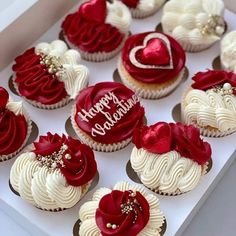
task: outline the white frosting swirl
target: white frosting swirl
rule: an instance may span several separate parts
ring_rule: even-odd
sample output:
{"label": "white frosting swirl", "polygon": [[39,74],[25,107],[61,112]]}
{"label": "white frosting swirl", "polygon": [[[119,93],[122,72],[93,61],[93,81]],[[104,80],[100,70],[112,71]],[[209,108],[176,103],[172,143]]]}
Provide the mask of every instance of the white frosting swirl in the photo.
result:
{"label": "white frosting swirl", "polygon": [[12,186],[20,195],[23,198],[30,203],[40,208],[47,210],[54,210],[73,207],[76,203],[80,200],[88,186],[87,185],[76,187],[67,184],[65,177],[61,173],[59,168],[52,172],[45,166],[41,166],[37,160],[35,154],[31,152],[20,154],[16,160],[11,169],[10,174],[10,182]]}
{"label": "white frosting swirl", "polygon": [[202,28],[207,25],[209,20],[211,16],[219,16],[222,23],[223,19],[224,9],[224,4],[222,0],[187,0],[189,1],[181,0],[172,0],[165,3],[164,10],[162,20],[162,24],[165,32],[171,34],[175,38],[181,42],[188,43],[194,45],[210,45],[219,40],[224,31],[224,27],[219,24],[216,28],[216,32],[202,34]]}
{"label": "white frosting swirl", "polygon": [[236,72],[236,31],[233,31],[229,33],[222,39],[221,44],[221,63],[225,70]]}
{"label": "white frosting swirl", "polygon": [[217,93],[211,89],[206,91],[206,92],[201,90],[195,89],[191,89],[187,94],[184,100],[183,110],[184,120],[189,124],[193,123],[197,123],[198,125],[203,127],[208,126],[215,128],[223,132],[232,129],[236,129],[236,97],[234,94],[230,95],[224,95]]}
{"label": "white frosting swirl", "polygon": [[18,102],[13,101],[10,97],[6,105],[6,109],[8,109],[8,110],[13,112],[16,116],[20,115],[24,116],[26,120],[29,120],[28,114],[26,112],[23,106],[23,105],[22,101]]}
{"label": "white frosting swirl", "polygon": [[138,9],[143,12],[152,12],[154,8],[155,9],[159,9],[162,6],[165,1],[166,0],[140,0],[137,6],[137,10]]}
{"label": "white frosting swirl", "polygon": [[120,30],[122,33],[127,34],[128,34],[130,28],[132,17],[131,19],[131,14],[127,6],[120,1],[114,0],[113,2],[109,2],[109,1],[106,2],[107,6],[107,14],[105,22],[112,25],[113,26]]}
{"label": "white frosting swirl", "polygon": [[132,152],[130,161],[133,169],[139,176],[142,183],[149,188],[154,190],[158,190],[164,193],[173,194],[180,191],[182,193],[192,190],[196,186],[199,181],[202,174],[202,166],[191,160],[187,158],[181,157],[179,153],[175,151],[172,151],[161,155],[150,153],[142,148],[138,149],[134,147]]}
{"label": "white frosting swirl", "polygon": [[88,68],[80,64],[81,56],[80,58],[80,53],[77,51],[72,49],[68,49],[67,45],[62,41],[60,40],[55,40],[54,42],[48,43],[42,42],[44,43],[39,43],[35,48],[35,53],[38,54],[43,53],[44,55],[48,55],[56,57],[59,63],[62,65],[63,69],[59,72],[56,74],[59,80],[63,82],[65,85],[65,89],[71,99],[75,99],[78,94],[81,90],[87,86],[88,82]]}
{"label": "white frosting swirl", "polygon": [[[148,194],[142,186],[138,185],[131,185],[126,182],[119,182],[114,186],[113,190],[125,191],[129,190],[138,191],[144,196],[149,204],[150,208],[150,217],[148,222],[144,229],[136,236],[156,236],[160,235],[160,229],[164,222],[164,216],[160,209],[159,205],[159,201],[157,197],[152,194]],[[100,199],[104,196],[110,193],[112,189],[102,188],[96,191],[93,196],[91,201],[87,202],[80,207],[79,215],[81,222],[79,233],[80,236],[101,236],[100,231],[96,224],[95,217],[96,210],[99,204]]]}

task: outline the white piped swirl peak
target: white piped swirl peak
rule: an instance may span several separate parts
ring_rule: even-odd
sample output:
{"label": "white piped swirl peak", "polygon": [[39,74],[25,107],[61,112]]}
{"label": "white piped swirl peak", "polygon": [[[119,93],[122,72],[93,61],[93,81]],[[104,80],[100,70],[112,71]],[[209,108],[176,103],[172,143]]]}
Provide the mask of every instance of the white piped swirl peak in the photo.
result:
{"label": "white piped swirl peak", "polygon": [[[190,124],[194,122],[198,124],[199,126],[204,127],[211,126],[209,127],[215,128],[222,132],[226,131],[230,129],[236,129],[236,96],[233,94],[227,93],[229,94],[223,94],[222,95],[223,91],[216,92],[213,88],[206,91],[195,89],[191,89],[187,94],[184,100],[183,109],[183,113],[184,119],[186,123]],[[228,88],[227,83],[222,87]]]}
{"label": "white piped swirl peak", "polygon": [[224,10],[224,4],[222,0],[187,0],[189,1],[181,0],[171,0],[166,3],[163,14],[162,21],[163,28],[165,32],[170,34],[176,39],[182,42],[194,45],[210,45],[214,43],[219,40],[224,32],[224,22],[223,18]]}

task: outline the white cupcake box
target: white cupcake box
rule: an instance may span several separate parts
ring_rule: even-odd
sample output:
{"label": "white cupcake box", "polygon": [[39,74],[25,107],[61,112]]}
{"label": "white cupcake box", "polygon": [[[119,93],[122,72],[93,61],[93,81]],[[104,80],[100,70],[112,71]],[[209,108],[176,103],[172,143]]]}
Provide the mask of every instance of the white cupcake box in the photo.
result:
{"label": "white cupcake box", "polygon": [[[204,176],[196,188],[190,192],[176,197],[159,196],[162,211],[164,212],[167,222],[167,229],[165,236],[181,235],[181,234],[228,168],[235,158],[233,154],[235,150],[235,144],[236,134],[221,138],[204,138],[212,145],[213,153],[212,157],[213,161],[213,166],[210,172]],[[32,235],[51,236],[55,235],[59,236],[72,235],[73,227],[78,218],[79,207],[86,201],[90,199],[94,190],[90,191],[76,206],[71,209],[59,212],[48,212],[40,210],[27,203],[11,191],[8,183],[9,179],[10,169],[15,159],[0,163],[0,208],[5,211],[16,221],[32,233]],[[133,145],[131,144],[124,149],[113,153],[95,152],[97,162],[100,175],[98,185],[94,188],[105,187],[112,187],[118,180],[127,180],[131,182],[126,172],[126,165],[129,159]],[[145,108],[148,125],[163,120],[169,122],[174,121],[173,117],[179,117],[178,108],[174,109],[181,100],[181,96],[183,92],[191,83],[190,79],[182,83],[174,92],[167,97],[157,100],[141,100]],[[38,109],[24,102],[25,106],[32,118],[38,125],[40,134],[44,134],[48,131],[61,133],[65,132],[65,123],[69,116],[72,105],[71,103],[61,109],[49,111]],[[190,72],[190,76],[197,72],[211,67],[212,60],[218,55],[220,49],[219,42],[211,48],[198,54],[187,54],[187,66]],[[109,61],[101,63],[82,62],[90,69],[90,84],[105,81],[112,81],[112,75],[117,66],[118,56]],[[161,11],[153,16],[143,20],[134,20],[132,25],[131,32],[136,33],[144,31],[153,30],[160,21],[161,15]],[[50,41],[57,38],[60,28],[61,20],[33,44],[44,41]],[[11,74],[11,66],[7,66],[1,74],[0,85],[8,88],[8,79]],[[228,23],[228,31],[236,27],[236,15],[226,10],[226,20]],[[20,100],[20,97],[12,95],[16,100]],[[72,10],[77,10],[77,6]]]}

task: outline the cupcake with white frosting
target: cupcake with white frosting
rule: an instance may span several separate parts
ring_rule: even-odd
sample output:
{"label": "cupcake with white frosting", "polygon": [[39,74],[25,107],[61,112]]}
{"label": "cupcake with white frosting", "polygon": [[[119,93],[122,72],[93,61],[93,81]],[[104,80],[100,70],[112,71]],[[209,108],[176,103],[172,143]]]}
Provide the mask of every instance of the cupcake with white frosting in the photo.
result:
{"label": "cupcake with white frosting", "polygon": [[135,145],[132,151],[130,160],[132,168],[137,174],[144,185],[157,193],[165,195],[178,195],[193,190],[197,185],[203,175],[207,173],[209,162],[210,164],[211,152],[211,148],[209,143],[205,142],[201,139],[199,129],[193,126],[187,126],[180,123],[173,123],[159,122],[150,126],[145,126],[141,129],[137,129],[134,134],[133,141]]}
{"label": "cupcake with white frosting", "polygon": [[192,124],[200,128],[201,134],[205,136],[214,137],[220,137],[228,135],[236,131],[236,74],[231,72],[221,71],[207,71],[205,72],[199,72],[192,78],[194,82],[185,94],[184,94],[181,105],[182,115],[183,121],[188,124]]}
{"label": "cupcake with white frosting", "polygon": [[32,128],[31,120],[23,107],[22,102],[16,102],[12,100],[9,96],[8,92],[2,87],[0,87],[0,145],[0,162],[9,159],[13,157],[23,148],[27,141],[30,135]]}
{"label": "cupcake with white frosting", "polygon": [[13,83],[19,95],[23,97],[34,106],[45,109],[53,109],[61,107],[67,104],[77,96],[81,89],[87,87],[88,83],[88,69],[80,63],[81,60],[80,53],[75,50],[68,49],[68,48],[64,42],[60,40],[56,40],[50,43],[40,43],[34,47],[27,50],[15,59],[15,63],[12,68],[14,72]]}
{"label": "cupcake with white frosting", "polygon": [[79,9],[74,13],[68,15],[62,23],[62,30],[63,36],[71,48],[75,48],[80,51],[81,55],[86,60],[98,62],[108,60],[116,55],[121,49],[129,33],[131,22],[131,14],[127,6],[118,0],[109,1],[103,0],[89,0],[91,1],[86,1],[80,5]]}
{"label": "cupcake with white frosting", "polygon": [[128,6],[131,12],[133,18],[144,18],[152,15],[158,11],[164,3],[167,0],[120,0],[127,6]]}
{"label": "cupcake with white frosting", "polygon": [[168,1],[164,7],[163,15],[161,20],[164,32],[173,36],[177,40],[178,40],[185,50],[189,52],[196,52],[204,50],[208,48],[221,39],[226,27],[224,20],[224,2],[221,0],[172,0]]}
{"label": "cupcake with white frosting", "polygon": [[62,135],[47,133],[47,136],[40,136],[38,141],[33,143],[32,147],[29,148],[30,150],[20,155],[14,163],[10,172],[10,183],[13,189],[26,201],[41,209],[49,211],[56,211],[72,207],[86,194],[97,171],[97,167],[93,152],[88,146],[83,144],[78,140]]}
{"label": "cupcake with white frosting", "polygon": [[233,31],[229,33],[222,39],[221,44],[221,56],[220,54],[221,65],[223,69],[229,71],[236,72],[236,31]]}
{"label": "cupcake with white frosting", "polygon": [[87,202],[81,206],[79,213],[79,217],[81,221],[80,227],[78,235],[83,236],[103,235],[124,236],[124,235],[128,236],[158,236],[163,235],[164,232],[165,218],[160,209],[160,206],[158,198],[152,194],[148,194],[145,189],[138,185],[132,185],[127,182],[118,182],[112,189],[108,188],[99,188],[93,195],[92,200]]}

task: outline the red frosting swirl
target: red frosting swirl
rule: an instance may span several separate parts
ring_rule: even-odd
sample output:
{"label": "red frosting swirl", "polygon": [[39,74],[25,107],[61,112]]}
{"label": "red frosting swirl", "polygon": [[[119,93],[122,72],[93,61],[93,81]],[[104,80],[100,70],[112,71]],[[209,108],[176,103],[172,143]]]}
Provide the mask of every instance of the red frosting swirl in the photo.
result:
{"label": "red frosting swirl", "polygon": [[124,4],[130,8],[136,8],[139,2],[139,0],[121,0]]}
{"label": "red frosting swirl", "polygon": [[[173,62],[173,69],[147,69],[139,68],[132,64],[129,57],[131,50],[135,47],[143,45],[145,37],[150,34],[156,32],[148,32],[134,35],[129,37],[126,42],[123,48],[122,53],[122,63],[126,70],[134,79],[144,83],[154,84],[159,83],[163,83],[175,79],[179,75],[180,71],[184,68],[186,59],[184,51],[180,45],[176,40],[169,36],[165,35],[169,41],[170,45]],[[150,65],[163,66],[168,65],[170,61],[170,57],[168,49],[161,39],[157,38],[150,40],[146,46],[143,50],[137,51],[136,55],[136,59],[141,63],[146,65]]]}
{"label": "red frosting swirl", "polygon": [[[106,144],[110,144],[117,143],[132,137],[134,129],[143,125],[144,115],[144,108],[140,104],[137,97],[134,92],[129,89],[123,85],[119,83],[111,82],[103,82],[87,88],[82,91],[79,95],[76,100],[76,113],[74,117],[75,121],[80,129],[82,130],[95,140],[95,141]],[[96,123],[103,127],[108,127],[108,129],[99,130],[102,134],[96,132],[96,136],[92,136],[93,130],[96,126]],[[126,112],[124,107],[126,107],[127,102],[131,100],[134,97],[135,102],[130,109]],[[96,107],[98,104],[102,104],[102,111],[97,112]],[[106,102],[103,98],[109,95],[110,97],[109,101],[105,107]],[[115,120],[114,116],[119,117],[119,120],[112,125],[112,120]],[[117,115],[118,110],[123,111],[123,116]],[[79,114],[79,113],[83,114],[87,120],[83,119]],[[110,93],[114,94],[116,98],[111,98]],[[118,99],[120,104],[118,104],[117,99]],[[103,131],[106,133],[102,133]],[[90,114],[89,116],[88,111]]]}
{"label": "red frosting swirl", "polygon": [[[201,90],[205,90],[204,91],[224,84],[225,83],[229,83],[234,87],[236,87],[236,74],[232,72],[229,72],[221,70],[209,70],[205,72],[199,72],[193,76],[192,80],[195,82],[192,84],[192,88]],[[236,96],[236,91],[234,88],[233,92]]]}
{"label": "red frosting swirl", "polygon": [[83,144],[78,140],[62,135],[62,137],[57,134],[52,134],[48,132],[46,136],[40,136],[38,142],[34,142],[34,147],[36,148],[32,151],[37,155],[43,156],[47,158],[54,153],[58,153],[63,145],[67,146],[66,150],[62,153],[62,163],[57,164],[57,168],[60,168],[61,172],[64,176],[69,184],[75,186],[81,186],[87,183],[94,178],[97,171],[97,165],[94,156],[93,152],[87,145]]}
{"label": "red frosting swirl", "polygon": [[135,130],[133,138],[133,142],[138,149],[143,148],[151,153],[160,154],[166,153],[174,150],[178,152],[182,156],[190,159],[196,162],[200,165],[204,164],[210,159],[211,155],[211,148],[209,143],[205,142],[201,139],[199,129],[191,125],[184,125],[181,123],[171,123],[159,122],[149,127],[145,126],[138,130],[138,129]]}
{"label": "red frosting swirl", "polygon": [[67,38],[70,42],[76,46],[81,50],[91,53],[100,52],[110,52],[117,48],[121,43],[125,36],[124,34],[120,32],[117,28],[105,22],[107,13],[106,0],[92,0],[82,4],[77,12],[72,14],[68,15],[62,24],[62,28]]}
{"label": "red frosting swirl", "polygon": [[[141,193],[137,192],[127,191],[123,192],[121,191],[115,190],[110,193],[106,195],[100,200],[98,208],[96,211],[96,223],[100,230],[102,235],[105,236],[113,235],[116,236],[134,236],[139,234],[146,225],[148,223],[150,215],[150,209],[149,205],[147,201]],[[117,226],[115,228],[109,227],[109,224]],[[125,206],[127,210],[125,212]]]}
{"label": "red frosting swirl", "polygon": [[59,102],[68,95],[65,90],[64,83],[59,81],[55,75],[49,73],[45,65],[40,64],[40,55],[35,55],[35,49],[31,48],[15,59],[15,63],[12,68],[15,73],[15,81],[18,87],[19,93],[23,96],[30,100],[36,101],[46,105],[50,105],[55,104]]}
{"label": "red frosting swirl", "polygon": [[24,116],[22,115],[17,115],[15,114],[11,111],[6,109],[6,107],[9,97],[8,93],[4,88],[0,87],[0,155],[8,155],[15,152],[21,148],[27,136],[28,125],[26,120]]}

